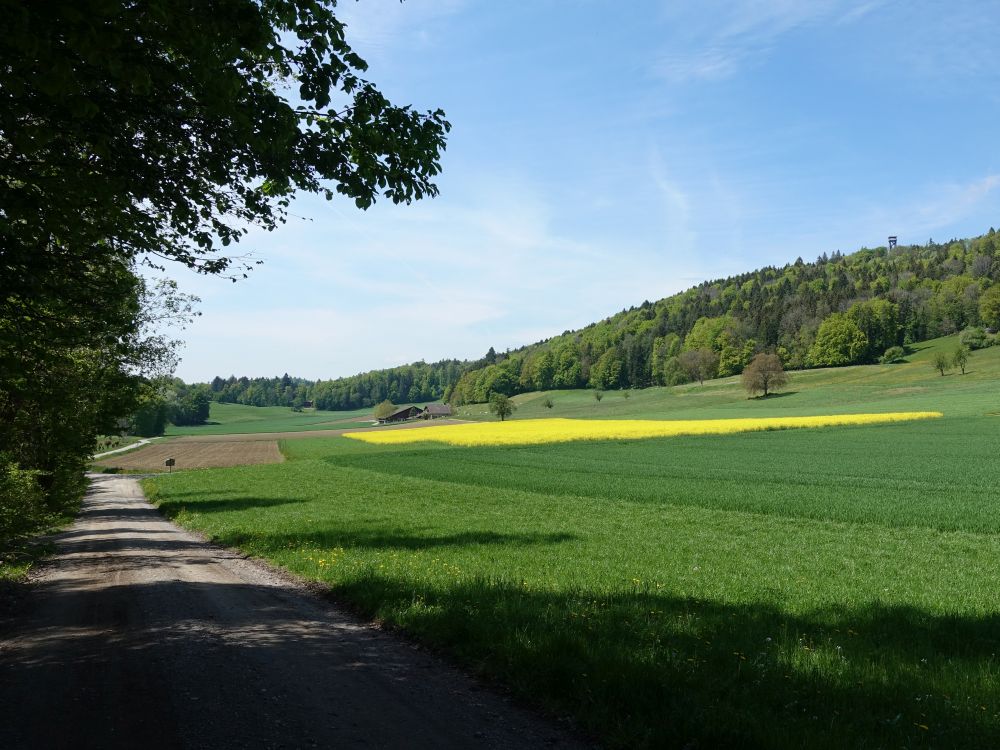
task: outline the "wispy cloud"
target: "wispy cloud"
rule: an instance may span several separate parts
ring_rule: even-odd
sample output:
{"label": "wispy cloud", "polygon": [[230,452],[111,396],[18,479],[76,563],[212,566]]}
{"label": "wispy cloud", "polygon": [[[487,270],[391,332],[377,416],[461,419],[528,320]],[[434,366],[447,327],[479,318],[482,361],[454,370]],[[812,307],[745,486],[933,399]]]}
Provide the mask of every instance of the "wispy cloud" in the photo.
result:
{"label": "wispy cloud", "polygon": [[658,192],[661,209],[660,214],[665,233],[664,238],[665,244],[676,252],[687,253],[695,249],[697,238],[690,225],[691,209],[691,202],[687,194],[679,182],[671,178],[658,150],[652,149],[649,158],[650,177]]}
{"label": "wispy cloud", "polygon": [[884,244],[888,235],[897,235],[903,244],[922,243],[930,237],[940,240],[976,234],[995,222],[1000,209],[1000,174],[990,174],[964,182],[931,183],[921,186],[891,202],[875,206],[860,206],[846,202],[813,228],[800,227],[796,235],[796,243],[818,252],[833,249],[849,252],[861,245]]}
{"label": "wispy cloud", "polygon": [[[944,5],[913,3],[906,6],[906,23],[900,24],[885,38],[888,53],[907,74],[919,80],[952,87],[969,80],[979,83],[983,77],[992,82],[993,93],[1000,73],[1000,47],[996,42],[1000,29],[1000,17],[994,0],[969,0],[965,2]],[[988,94],[990,89],[982,86],[982,94]],[[942,44],[942,40],[952,40],[954,44]]]}
{"label": "wispy cloud", "polygon": [[799,29],[822,23],[851,24],[875,10],[883,2],[873,1],[861,6],[842,0],[815,0],[808,2],[793,0],[742,0],[738,2],[723,2],[708,11],[699,3],[695,12],[688,6],[671,5],[663,24],[675,32],[669,35],[664,50],[651,65],[653,74],[674,83],[727,78],[755,60],[765,57],[780,38]]}
{"label": "wispy cloud", "polygon": [[[599,246],[554,223],[549,198],[527,177],[493,173],[488,183],[463,196],[419,206],[374,208],[366,214],[347,214],[338,228],[336,248],[308,221],[289,227],[291,232],[251,236],[270,260],[243,288],[266,303],[265,309],[247,311],[207,293],[205,316],[195,324],[179,374],[186,379],[205,379],[217,374],[194,369],[202,362],[239,362],[245,374],[266,374],[284,362],[296,362],[300,374],[313,377],[333,377],[418,359],[480,356],[491,344],[499,349],[515,347],[583,325],[657,292],[661,286],[620,259],[636,255],[625,236],[611,249]],[[644,265],[644,271],[665,277],[669,261]],[[677,210],[683,212],[683,196],[676,196]],[[199,342],[212,342],[210,351]]]}
{"label": "wispy cloud", "polygon": [[337,15],[347,26],[347,40],[364,56],[381,56],[389,52],[427,48],[435,42],[434,29],[439,22],[463,9],[467,0],[411,0],[403,4],[397,0],[368,0],[364,2],[339,4]]}
{"label": "wispy cloud", "polygon": [[911,205],[902,207],[893,212],[899,227],[903,227],[914,235],[953,230],[954,225],[983,210],[987,205],[992,204],[992,213],[996,214],[996,209],[1000,206],[997,191],[1000,186],[1000,175],[992,174],[967,183],[949,183],[932,187],[933,194],[918,200]]}

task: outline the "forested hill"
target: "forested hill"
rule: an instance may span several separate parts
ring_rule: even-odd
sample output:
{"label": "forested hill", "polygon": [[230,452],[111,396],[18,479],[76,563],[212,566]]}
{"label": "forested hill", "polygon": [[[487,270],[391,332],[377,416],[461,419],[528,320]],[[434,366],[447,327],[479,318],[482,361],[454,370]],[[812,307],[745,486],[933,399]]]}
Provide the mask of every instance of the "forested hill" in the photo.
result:
{"label": "forested hill", "polygon": [[328,410],[346,410],[368,407],[387,399],[396,403],[441,401],[463,373],[481,363],[454,360],[444,360],[433,364],[419,362],[388,369],[372,371],[353,376],[317,382],[291,377],[287,374],[275,378],[217,377],[208,385],[212,400],[258,406],[289,406],[295,408],[310,402],[317,408]]}
{"label": "forested hill", "polygon": [[[694,378],[700,365],[706,377],[738,374],[757,351],[776,351],[789,369],[876,362],[889,348],[978,326],[1000,327],[1000,235],[992,229],[984,236],[942,244],[866,249],[847,255],[822,255],[814,262],[797,261],[781,268],[769,267],[722,280],[708,282],[657,302],[647,302],[580,329],[507,353],[490,353],[476,363],[451,360],[431,364],[419,363],[327,381],[297,381],[291,392],[323,409],[352,409],[370,406],[388,398],[396,403],[445,399],[457,404],[486,401],[493,391],[511,395],[524,391],[588,387],[603,389],[679,384]],[[219,400],[257,403],[245,396],[256,381],[217,378],[211,387]],[[270,388],[276,400],[264,399],[266,404],[288,402],[289,389]],[[968,341],[984,343],[983,335],[972,332]]]}

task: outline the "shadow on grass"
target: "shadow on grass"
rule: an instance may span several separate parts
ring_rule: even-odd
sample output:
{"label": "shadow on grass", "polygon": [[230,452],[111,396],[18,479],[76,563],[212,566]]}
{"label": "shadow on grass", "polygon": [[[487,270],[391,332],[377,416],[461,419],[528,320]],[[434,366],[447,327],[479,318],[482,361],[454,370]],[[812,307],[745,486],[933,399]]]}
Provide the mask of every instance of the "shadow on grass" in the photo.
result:
{"label": "shadow on grass", "polygon": [[938,617],[914,608],[875,605],[795,615],[765,604],[739,606],[681,598],[638,589],[607,595],[584,590],[568,593],[538,591],[504,580],[475,580],[443,588],[409,584],[369,571],[333,589],[362,610],[457,655],[464,662],[511,685],[515,691],[557,713],[569,713],[613,747],[862,747],[904,746],[993,747],[1000,745],[997,715],[1000,617]]}
{"label": "shadow on grass", "polygon": [[798,391],[785,391],[781,392],[773,392],[766,395],[752,397],[748,400],[762,401],[775,399],[795,395],[799,393]]}
{"label": "shadow on grass", "polygon": [[[687,598],[638,583],[633,587],[550,590],[503,577],[427,576],[418,568],[390,576],[369,561],[319,572],[301,557],[293,571],[323,580],[333,588],[331,596],[451,654],[468,667],[499,680],[556,715],[570,715],[612,747],[1000,747],[1000,615],[944,616],[913,607],[873,603],[794,613],[769,600],[743,604]],[[487,530],[435,535],[433,526],[388,527],[375,520],[351,523],[333,521],[300,533],[225,531],[213,541],[277,560],[296,559],[293,550],[410,551],[484,546],[523,546],[572,542],[573,534],[500,533]]]}
{"label": "shadow on grass", "polygon": [[305,499],[295,498],[239,497],[226,499],[198,499],[192,503],[193,496],[213,496],[218,497],[219,492],[191,492],[169,499],[156,498],[159,510],[169,518],[173,518],[180,512],[189,508],[198,513],[209,513],[238,511],[304,503]]}
{"label": "shadow on grass", "polygon": [[236,532],[215,537],[213,541],[229,546],[236,546],[251,541],[269,551],[286,549],[290,547],[326,548],[349,548],[373,550],[400,550],[413,551],[437,548],[454,548],[486,545],[523,546],[561,543],[574,540],[576,536],[566,533],[502,533],[490,531],[472,531],[453,534],[436,535],[427,533],[425,528],[410,527],[390,529],[382,528],[362,529],[355,526],[332,527],[325,523],[323,529],[305,533],[265,535]]}
{"label": "shadow on grass", "polygon": [[[504,577],[427,580],[418,569],[411,579],[388,576],[367,562],[357,569],[326,572],[334,596],[449,653],[471,668],[503,681],[522,697],[541,704],[556,715],[570,714],[611,747],[1000,747],[1000,615],[946,617],[915,608],[874,603],[792,613],[771,602],[735,603],[688,598],[641,585],[617,589],[548,590]],[[378,550],[505,545],[559,544],[575,538],[569,534],[505,534],[483,530],[434,536],[432,527],[385,528],[374,521],[325,526],[302,533],[226,533],[216,539],[258,555],[287,560],[289,549],[308,547]],[[233,642],[233,664],[251,661],[252,650],[271,651],[281,659],[308,647],[300,629],[285,626],[297,614],[234,599],[228,608],[231,628],[246,622],[249,636]],[[189,609],[167,609],[157,613],[160,640],[183,652],[198,629],[188,628]],[[149,589],[154,598],[188,598],[211,590],[210,598],[237,596],[246,587],[173,581]],[[140,566],[152,564],[157,545],[134,537],[126,560]],[[52,674],[63,674],[65,660],[54,663],[51,649],[38,649],[34,668],[52,664]],[[258,498],[218,502],[226,510],[241,502],[277,505],[295,501]],[[312,658],[300,651],[303,664],[321,660],[324,641],[316,641]],[[55,637],[71,639],[70,628]]]}

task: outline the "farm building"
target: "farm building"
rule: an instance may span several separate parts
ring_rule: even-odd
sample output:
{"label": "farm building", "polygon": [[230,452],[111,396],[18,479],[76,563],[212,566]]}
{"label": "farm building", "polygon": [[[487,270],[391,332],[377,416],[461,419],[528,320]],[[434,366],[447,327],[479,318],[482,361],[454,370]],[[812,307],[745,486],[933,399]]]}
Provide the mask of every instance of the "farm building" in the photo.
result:
{"label": "farm building", "polygon": [[428,404],[422,412],[421,411],[420,418],[429,419],[441,417],[448,417],[452,416],[452,409],[450,405],[446,404]]}
{"label": "farm building", "polygon": [[402,421],[422,415],[422,410],[416,406],[406,406],[397,409],[386,417],[378,419],[378,424],[383,424]]}

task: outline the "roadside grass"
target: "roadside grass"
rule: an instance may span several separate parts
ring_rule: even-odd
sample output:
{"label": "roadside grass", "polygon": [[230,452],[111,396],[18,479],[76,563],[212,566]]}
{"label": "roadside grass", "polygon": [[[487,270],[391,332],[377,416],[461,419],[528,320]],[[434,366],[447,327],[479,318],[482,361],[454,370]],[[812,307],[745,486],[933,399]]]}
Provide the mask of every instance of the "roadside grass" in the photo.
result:
{"label": "roadside grass", "polygon": [[129,436],[107,435],[98,437],[94,453],[98,454],[103,452],[125,448],[145,439],[139,436]]}
{"label": "roadside grass", "polygon": [[794,396],[751,401],[723,383],[700,405],[667,410],[662,404],[698,395],[633,393],[624,410],[647,398],[645,416],[770,416],[828,412],[940,410],[945,418],[908,423],[725,435],[481,448],[423,444],[384,447],[336,437],[284,441],[285,464],[183,472],[145,480],[146,491],[168,516],[215,539],[329,585],[334,594],[387,625],[402,628],[558,715],[569,715],[611,747],[1000,747],[1000,521],[995,466],[1000,443],[996,381],[1000,351],[974,352],[969,375],[942,378],[931,370],[877,367],[810,373],[811,384],[793,381]]}
{"label": "roadside grass", "polygon": [[37,562],[54,551],[54,545],[36,540],[20,540],[0,550],[0,594],[2,594],[4,585],[22,581],[28,574]]}
{"label": "roadside grass", "polygon": [[56,514],[51,514],[37,527],[29,533],[0,541],[0,601],[10,592],[8,588],[24,581],[31,570],[39,561],[54,551],[54,546],[45,536],[68,526],[74,519],[79,509],[80,502]]}
{"label": "roadside grass", "polygon": [[267,432],[284,432],[353,428],[364,429],[368,424],[355,419],[372,416],[371,409],[332,412],[310,409],[295,413],[288,407],[260,407],[212,402],[210,409],[209,424],[180,427],[168,424],[165,434],[169,436],[178,435],[199,435],[244,434]]}

